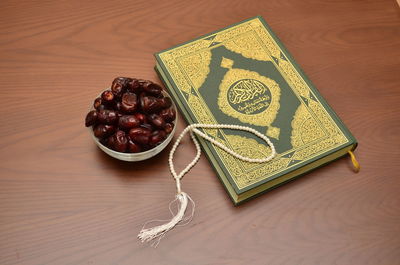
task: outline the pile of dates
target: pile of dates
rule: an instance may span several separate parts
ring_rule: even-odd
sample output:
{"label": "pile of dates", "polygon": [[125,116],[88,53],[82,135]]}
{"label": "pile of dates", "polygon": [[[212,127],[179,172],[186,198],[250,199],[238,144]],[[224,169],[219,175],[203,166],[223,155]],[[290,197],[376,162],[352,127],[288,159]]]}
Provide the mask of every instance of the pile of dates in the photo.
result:
{"label": "pile of dates", "polygon": [[94,135],[98,138],[101,143],[109,148],[119,152],[134,153],[142,152],[153,148],[163,142],[172,131],[174,127],[174,121],[176,117],[176,113],[172,103],[171,98],[163,95],[161,87],[151,81],[133,78],[119,77],[114,79],[110,90],[103,91],[100,97],[96,98],[93,105],[94,109],[87,114],[85,121],[86,128],[92,126]]}

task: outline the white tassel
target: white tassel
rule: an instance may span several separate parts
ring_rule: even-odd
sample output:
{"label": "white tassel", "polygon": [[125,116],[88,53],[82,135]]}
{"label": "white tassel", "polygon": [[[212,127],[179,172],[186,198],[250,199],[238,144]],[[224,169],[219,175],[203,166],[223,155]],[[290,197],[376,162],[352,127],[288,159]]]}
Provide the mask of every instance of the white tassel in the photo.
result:
{"label": "white tassel", "polygon": [[[181,194],[177,194],[175,200],[170,203],[169,207],[170,211],[173,215],[173,217],[168,223],[161,225],[149,228],[145,228],[146,224],[144,225],[142,229],[138,235],[138,238],[143,242],[148,242],[157,239],[153,245],[155,248],[163,236],[170,230],[176,226],[183,221],[187,221],[180,226],[185,225],[190,222],[193,217],[194,213],[195,205],[193,200],[184,192],[179,193]],[[186,218],[184,218],[185,213],[188,205],[189,200],[192,204],[192,212],[190,216]],[[178,211],[175,216],[172,211],[171,206],[176,200],[178,203]]]}
{"label": "white tassel", "polygon": [[[172,148],[169,155],[169,165],[171,173],[176,182],[177,194],[175,200],[171,202],[169,207],[173,217],[168,223],[150,228],[144,228],[149,222],[144,225],[137,237],[143,242],[147,242],[155,240],[152,244],[155,248],[168,231],[177,226],[185,225],[189,223],[193,217],[195,206],[194,202],[189,195],[182,191],[181,190],[181,185],[180,181],[183,176],[197,163],[200,158],[201,150],[198,140],[195,138],[194,133],[210,142],[237,158],[244,161],[255,163],[260,163],[267,162],[273,159],[276,154],[275,148],[269,138],[255,130],[249,127],[233,125],[219,124],[193,124],[186,127],[177,139]],[[229,129],[246,131],[254,134],[267,142],[271,149],[271,154],[267,157],[262,159],[250,158],[242,156],[197,129],[197,128],[220,129]],[[190,164],[178,174],[176,172],[173,165],[173,156],[182,138],[189,131],[197,151],[195,158]],[[188,217],[184,218],[189,200],[192,204],[192,212]],[[171,209],[171,205],[176,201],[178,202],[178,211],[175,215]]]}

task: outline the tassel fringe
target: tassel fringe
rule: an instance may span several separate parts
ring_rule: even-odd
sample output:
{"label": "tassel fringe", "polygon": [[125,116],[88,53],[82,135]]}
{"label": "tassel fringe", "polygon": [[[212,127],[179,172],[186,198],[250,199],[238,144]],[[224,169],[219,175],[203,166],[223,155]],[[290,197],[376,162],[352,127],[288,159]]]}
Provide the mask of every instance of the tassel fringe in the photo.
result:
{"label": "tassel fringe", "polygon": [[351,159],[354,169],[354,170],[357,174],[360,170],[360,165],[358,161],[357,161],[353,152],[352,151],[348,151],[349,155],[350,155]]}
{"label": "tassel fringe", "polygon": [[[173,218],[167,223],[157,226],[149,228],[145,228],[146,224],[144,225],[142,229],[138,235],[138,238],[143,242],[149,242],[154,240],[152,246],[156,247],[160,241],[165,235],[167,232],[179,224],[179,226],[183,226],[190,222],[193,217],[195,205],[193,200],[184,192],[180,192],[182,193],[177,194],[175,200],[171,202],[169,207],[172,214],[173,214]],[[192,213],[186,218],[184,218],[187,208],[189,200],[192,205]],[[171,208],[172,204],[176,201],[178,202],[178,212],[174,215]]]}

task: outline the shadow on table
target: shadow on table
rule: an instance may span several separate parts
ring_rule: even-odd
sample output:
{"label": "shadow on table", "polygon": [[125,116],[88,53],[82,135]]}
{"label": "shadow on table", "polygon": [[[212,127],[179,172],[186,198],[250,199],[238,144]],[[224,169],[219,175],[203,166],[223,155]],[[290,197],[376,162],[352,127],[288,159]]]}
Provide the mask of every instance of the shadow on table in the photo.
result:
{"label": "shadow on table", "polygon": [[114,158],[108,155],[98,148],[96,148],[96,155],[99,163],[105,168],[115,171],[115,175],[113,175],[127,180],[128,179],[148,177],[149,173],[154,174],[169,174],[167,161],[168,161],[169,146],[162,151],[162,152],[151,158],[143,161],[132,162],[122,161]]}

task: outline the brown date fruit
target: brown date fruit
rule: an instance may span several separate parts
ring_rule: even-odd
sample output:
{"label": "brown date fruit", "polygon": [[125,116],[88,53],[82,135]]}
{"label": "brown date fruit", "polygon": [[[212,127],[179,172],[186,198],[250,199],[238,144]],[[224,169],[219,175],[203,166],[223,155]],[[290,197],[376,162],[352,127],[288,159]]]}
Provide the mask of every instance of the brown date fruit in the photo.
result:
{"label": "brown date fruit", "polygon": [[149,129],[141,127],[136,127],[138,128],[134,128],[130,129],[129,134],[130,139],[134,142],[140,144],[144,145],[149,143],[151,132]]}
{"label": "brown date fruit", "polygon": [[121,86],[125,86],[126,84],[131,78],[123,77],[117,77],[113,80],[112,84],[115,85],[120,84]]}
{"label": "brown date fruit", "polygon": [[138,79],[139,84],[142,88],[143,87],[145,83],[151,82],[152,81],[142,79]]}
{"label": "brown date fruit", "polygon": [[130,92],[123,94],[121,102],[121,109],[126,113],[132,113],[137,110],[138,104],[137,95],[133,93],[128,93]]}
{"label": "brown date fruit", "polygon": [[156,114],[150,114],[148,117],[149,121],[150,119],[151,124],[152,124],[158,128],[164,128],[165,124],[165,123],[164,119],[160,116]]}
{"label": "brown date fruit", "polygon": [[170,97],[164,95],[162,87],[148,80],[123,77],[117,77],[113,81],[110,89],[103,91],[100,97],[96,98],[93,103],[94,109],[88,113],[85,119],[85,126],[92,126],[94,134],[102,144],[116,151],[134,153],[142,152],[150,149],[164,141],[169,134],[171,134],[175,126],[173,122],[176,118],[176,111],[171,107],[173,103]]}
{"label": "brown date fruit", "polygon": [[165,97],[161,99],[160,100],[162,108],[168,108],[172,106],[172,102],[171,98],[167,97]]}
{"label": "brown date fruit", "polygon": [[138,80],[134,78],[135,79],[130,80],[127,84],[127,90],[132,93],[138,94],[142,91],[142,87],[141,87],[139,82]]}
{"label": "brown date fruit", "polygon": [[158,85],[154,83],[150,82],[146,82],[143,84],[143,88],[145,92],[152,95],[157,96],[161,94],[162,88]]}
{"label": "brown date fruit", "polygon": [[[114,149],[114,147],[115,139],[114,134],[106,138],[102,138],[104,139],[103,141],[99,141],[101,142],[108,147],[112,149]],[[102,142],[104,141],[104,143]]]}
{"label": "brown date fruit", "polygon": [[119,118],[119,123],[118,121],[119,128],[124,129],[128,129],[136,127],[140,125],[140,121],[133,115],[124,115]]}
{"label": "brown date fruit", "polygon": [[126,92],[127,86],[128,81],[129,83],[129,78],[122,77],[118,77],[114,79],[111,86],[111,90],[116,96],[120,96],[124,93]]}
{"label": "brown date fruit", "polygon": [[117,129],[117,127],[113,125],[105,125],[105,132],[106,136],[112,135]]}
{"label": "brown date fruit", "polygon": [[152,148],[149,144],[144,144],[146,145],[141,145],[142,152],[149,150]]}
{"label": "brown date fruit", "polygon": [[99,138],[99,142],[103,145],[106,146],[108,146],[107,141],[108,143],[108,138],[107,137],[105,138]]}
{"label": "brown date fruit", "polygon": [[97,138],[103,138],[108,136],[115,132],[116,128],[115,126],[111,125],[100,124],[96,126],[95,126],[93,130],[94,134]]}
{"label": "brown date fruit", "polygon": [[140,97],[140,105],[142,110],[147,113],[152,113],[156,112],[162,108],[160,101],[160,100],[152,96],[146,96],[142,93]]}
{"label": "brown date fruit", "polygon": [[107,109],[106,108],[106,106],[102,104],[96,109],[99,111]]}
{"label": "brown date fruit", "polygon": [[109,90],[105,90],[101,95],[102,102],[106,104],[111,104],[114,100],[114,94]]}
{"label": "brown date fruit", "polygon": [[96,110],[91,110],[93,111],[90,111],[87,115],[85,119],[85,126],[88,127],[93,125],[96,124],[97,120],[98,114]]}
{"label": "brown date fruit", "polygon": [[160,111],[159,116],[163,118],[166,122],[171,122],[175,120],[176,116],[176,111],[172,108],[167,108],[169,109],[164,109]]}
{"label": "brown date fruit", "polygon": [[105,109],[98,112],[98,121],[101,123],[110,125],[113,124],[117,123],[118,119],[118,116],[116,111],[110,110]]}
{"label": "brown date fruit", "polygon": [[115,103],[114,109],[119,112],[122,111],[121,102],[119,102],[119,101]]}
{"label": "brown date fruit", "polygon": [[124,131],[123,131],[120,130],[116,132],[113,137],[114,137],[114,150],[118,151],[119,152],[125,152],[128,146],[128,139]]}
{"label": "brown date fruit", "polygon": [[102,104],[102,99],[99,97],[95,99],[93,105],[94,108],[98,110],[99,110],[99,109]]}
{"label": "brown date fruit", "polygon": [[136,143],[131,140],[129,140],[128,143],[128,151],[132,153],[136,153],[141,152],[141,148],[142,149],[139,144]]}
{"label": "brown date fruit", "polygon": [[153,131],[151,135],[154,136],[154,135],[158,135],[163,139],[165,139],[167,134],[166,133],[164,130],[156,130],[154,131]]}
{"label": "brown date fruit", "polygon": [[166,135],[165,131],[161,130],[157,130],[153,132],[150,138],[149,144],[152,146],[155,146],[162,142],[166,137]]}
{"label": "brown date fruit", "polygon": [[152,125],[148,123],[144,123],[140,125],[140,127],[148,129],[151,131],[153,131],[153,129],[154,129]]}
{"label": "brown date fruit", "polygon": [[115,97],[120,97],[122,95],[123,91],[122,86],[121,87],[118,83],[118,85],[114,86],[111,88],[112,92],[113,93]]}
{"label": "brown date fruit", "polygon": [[141,84],[139,85],[142,86],[144,88],[153,83],[153,82],[149,80],[144,80],[140,79],[137,81]]}
{"label": "brown date fruit", "polygon": [[170,134],[172,131],[174,127],[174,124],[172,123],[166,123],[164,127],[165,132],[168,134]]}
{"label": "brown date fruit", "polygon": [[140,121],[141,124],[146,123],[147,123],[147,118],[144,114],[140,113],[136,113],[134,114],[136,118]]}

